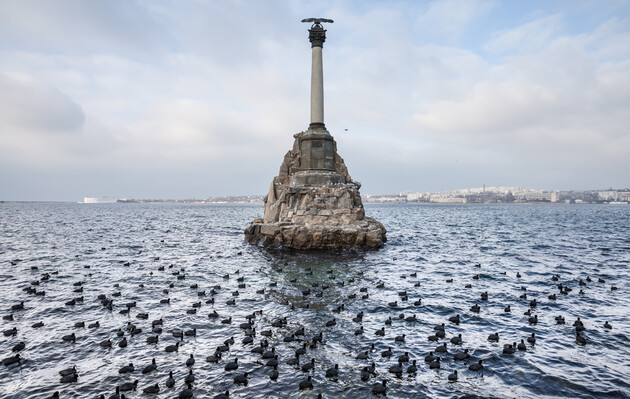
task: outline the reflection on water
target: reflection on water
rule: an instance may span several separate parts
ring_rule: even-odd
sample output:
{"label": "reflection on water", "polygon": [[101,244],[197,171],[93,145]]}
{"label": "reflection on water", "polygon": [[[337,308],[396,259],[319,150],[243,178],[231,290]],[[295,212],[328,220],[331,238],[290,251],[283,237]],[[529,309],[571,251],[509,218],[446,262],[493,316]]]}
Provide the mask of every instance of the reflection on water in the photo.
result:
{"label": "reflection on water", "polygon": [[[18,342],[25,341],[20,364],[0,367],[0,396],[15,398],[49,397],[56,390],[64,397],[110,396],[118,385],[139,380],[138,390],[125,393],[130,398],[143,397],[142,388],[159,383],[158,398],[175,397],[185,388],[186,360],[194,353],[195,397],[211,397],[228,389],[234,398],[334,397],[369,398],[373,383],[387,378],[388,397],[459,397],[465,394],[498,397],[628,397],[628,360],[630,229],[630,207],[594,206],[368,206],[368,213],[387,225],[389,242],[380,251],[299,251],[256,248],[243,244],[243,228],[263,210],[256,206],[151,205],[1,204],[0,215],[0,314],[15,318],[0,321],[2,331],[17,328],[17,334],[0,337],[0,356],[7,359]],[[267,361],[251,351],[264,338],[275,348],[279,362],[277,382],[269,379]],[[299,365],[315,360],[315,370],[307,373],[286,362],[308,341],[322,332],[323,342],[307,349]],[[396,376],[388,371],[404,352],[417,361],[418,373]],[[424,356],[444,342],[449,344],[438,370],[429,369]],[[503,355],[503,345],[525,339],[535,333],[536,343],[512,355]],[[204,360],[230,336],[236,341],[217,364]],[[578,316],[584,321],[587,346],[576,345],[573,323]],[[254,311],[255,342],[245,345],[243,324]],[[62,383],[58,371],[77,365],[78,382]],[[374,362],[377,370],[367,383],[359,379],[362,368]],[[297,384],[311,374],[315,389],[299,392]],[[428,341],[440,323],[445,323],[445,340]],[[248,386],[233,384],[235,375],[248,371]],[[174,331],[196,328],[196,336],[173,337]],[[145,375],[140,372],[155,357],[158,370]],[[162,334],[152,332],[152,320],[163,319]],[[340,375],[332,380],[324,375],[336,363]],[[454,360],[455,352],[469,349],[470,359]],[[481,358],[485,367],[481,373],[467,369]],[[121,375],[118,370],[133,361],[136,371]],[[224,371],[225,364],[239,358],[237,371]],[[128,346],[119,348],[118,328],[124,331]],[[171,370],[177,383],[171,390],[164,385]],[[450,345],[450,338],[462,333],[463,345]],[[539,317],[537,325],[528,323],[527,309]],[[132,335],[126,328],[130,321],[143,331]],[[450,384],[446,376],[457,369],[459,380]],[[113,302],[111,311],[98,299],[100,294]],[[180,342],[178,352],[165,353],[165,347]],[[499,332],[500,342],[488,342],[488,334]],[[77,342],[63,342],[62,336],[75,333]],[[447,321],[456,314],[462,315],[459,326]],[[394,355],[390,359],[380,356],[389,347]],[[158,344],[147,344],[147,338],[158,335]],[[368,351],[368,360],[355,359],[362,351]],[[563,316],[567,324],[557,325],[555,316]],[[563,295],[556,284],[572,288]],[[474,303],[480,306],[479,314],[469,310]],[[10,310],[23,300],[24,310]],[[98,344],[110,338],[111,349]],[[137,303],[128,313],[126,304]],[[284,317],[287,323],[272,326]],[[375,335],[384,326],[385,336]],[[66,305],[82,296],[84,301]],[[362,325],[363,335],[354,335]],[[98,328],[87,327],[98,320]],[[218,318],[207,317],[216,310]],[[31,327],[41,321],[45,327]],[[604,328],[607,320],[614,328]]]}

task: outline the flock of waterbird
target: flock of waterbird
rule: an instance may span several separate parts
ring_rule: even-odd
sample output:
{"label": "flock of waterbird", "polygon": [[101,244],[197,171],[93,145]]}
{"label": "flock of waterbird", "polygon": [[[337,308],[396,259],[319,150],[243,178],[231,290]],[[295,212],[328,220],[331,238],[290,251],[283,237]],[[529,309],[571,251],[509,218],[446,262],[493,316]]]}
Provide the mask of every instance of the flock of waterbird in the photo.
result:
{"label": "flock of waterbird", "polygon": [[[143,339],[148,344],[162,349],[164,357],[140,360],[132,353],[128,353],[129,363],[117,371],[123,379],[132,376],[133,381],[122,382],[96,398],[122,399],[131,392],[155,395],[167,390],[179,398],[191,398],[196,396],[195,386],[199,383],[195,365],[200,361],[224,370],[224,378],[244,387],[254,378],[266,378],[274,382],[283,378],[278,366],[285,363],[304,375],[295,390],[318,389],[313,378],[317,373],[328,381],[335,382],[341,373],[353,372],[356,377],[356,384],[363,384],[375,395],[387,395],[389,378],[399,378],[441,368],[446,358],[463,367],[453,369],[446,380],[456,383],[463,369],[479,374],[492,365],[472,355],[474,344],[461,334],[449,334],[449,330],[491,306],[501,306],[506,314],[525,308],[523,323],[535,328],[540,320],[536,311],[540,302],[555,303],[562,295],[568,295],[574,290],[557,275],[552,276],[547,297],[531,297],[525,285],[521,286],[522,293],[515,304],[494,304],[487,291],[479,293],[479,301],[470,307],[469,314],[454,314],[435,326],[427,339],[436,346],[422,358],[415,359],[406,351],[399,350],[397,345],[406,343],[407,334],[390,334],[392,325],[403,326],[411,335],[423,317],[423,299],[408,295],[409,287],[421,287],[416,272],[403,275],[397,287],[388,287],[382,280],[370,288],[361,284],[362,272],[341,282],[333,268],[326,271],[327,281],[321,278],[302,283],[294,278],[291,283],[301,285],[303,303],[296,305],[303,309],[310,309],[309,298],[321,298],[330,287],[354,284],[357,288],[342,301],[328,307],[329,314],[322,326],[298,325],[288,313],[282,317],[266,315],[262,309],[254,310],[241,320],[231,317],[236,312],[220,314],[213,306],[221,301],[227,309],[239,307],[239,295],[252,290],[260,300],[267,300],[278,287],[277,281],[262,287],[249,284],[245,273],[238,271],[218,277],[222,283],[203,287],[188,278],[185,268],[162,265],[150,272],[168,274],[159,304],[169,308],[173,287],[188,287],[188,300],[193,302],[185,313],[204,317],[203,329],[169,326],[168,317],[150,320],[149,313],[136,310],[143,306],[136,301],[127,301],[118,283],[113,284],[111,292],[94,292],[90,286],[91,273],[85,273],[83,279],[71,282],[75,296],[66,300],[62,306],[76,308],[89,301],[99,302],[102,311],[121,314],[121,325],[109,333],[110,337],[98,343],[105,352],[115,347],[125,349],[131,340]],[[338,364],[320,365],[314,353],[318,347],[327,345],[328,330],[336,327],[340,315],[348,316],[356,326],[354,335],[364,339],[367,347],[357,351],[355,360],[364,364],[355,370],[344,370]],[[390,314],[375,331],[363,328],[364,312],[352,313],[347,309],[350,301],[356,306],[376,292],[395,289],[397,300],[386,304]],[[16,341],[9,356],[3,356],[2,364],[10,369],[17,369],[25,362],[38,360],[28,358],[28,342],[18,341],[21,332],[14,326],[3,329],[4,338]],[[211,353],[196,353],[194,343],[198,335],[223,325],[238,326],[241,336],[224,336]],[[58,345],[74,345],[79,340],[91,340],[92,332],[103,328],[99,320],[77,322],[62,336],[50,338]],[[504,337],[493,331],[487,338],[502,356],[511,356],[520,351],[534,350],[538,337],[534,332],[518,341],[508,342],[500,346]],[[30,269],[39,276],[22,287],[25,295],[45,298],[45,287],[53,287],[59,271],[38,274],[38,266]],[[7,327],[30,307],[37,306],[37,301],[27,298],[11,306],[2,318]],[[80,368],[73,365],[58,371],[60,384],[74,384],[82,377]],[[586,326],[578,316],[573,322],[575,345],[587,345]],[[186,341],[191,350],[185,364],[173,364],[167,354],[180,351]],[[585,277],[577,282],[578,294],[585,294],[581,287],[591,284],[605,284],[604,280]],[[163,375],[161,383],[142,383],[143,377],[157,373]],[[184,380],[176,380],[172,372],[178,368],[187,370]],[[474,282],[484,277],[476,273],[463,289],[475,289]],[[215,399],[229,398],[231,393],[227,391],[213,393]],[[50,394],[52,398],[64,398],[63,387]],[[236,346],[249,355],[238,357],[233,354]],[[556,315],[555,324],[565,324],[565,316]],[[45,328],[44,322],[38,320],[31,328]],[[312,277],[314,271],[307,267],[304,272]],[[607,321],[601,328],[613,329]],[[275,272],[282,273],[282,266],[277,266]],[[518,273],[513,278],[520,279],[522,274]],[[254,369],[265,371],[253,374]],[[379,352],[377,346],[387,348]],[[262,269],[250,271],[260,273]],[[211,310],[202,312],[208,306]]]}

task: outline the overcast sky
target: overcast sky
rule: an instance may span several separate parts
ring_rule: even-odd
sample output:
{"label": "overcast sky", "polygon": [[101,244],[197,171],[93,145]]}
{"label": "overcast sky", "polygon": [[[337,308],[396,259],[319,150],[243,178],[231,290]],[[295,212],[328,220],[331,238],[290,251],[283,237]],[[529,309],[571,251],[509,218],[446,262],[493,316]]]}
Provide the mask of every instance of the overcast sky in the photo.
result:
{"label": "overcast sky", "polygon": [[325,121],[353,178],[363,183],[362,194],[432,191],[471,187],[513,185],[547,189],[586,189],[630,186],[630,1],[362,1],[204,1],[0,0],[0,200],[79,200],[86,196],[115,196],[131,198],[204,198],[211,196],[265,193],[296,133],[306,129],[310,121],[310,54],[306,17],[332,18],[324,48]]}

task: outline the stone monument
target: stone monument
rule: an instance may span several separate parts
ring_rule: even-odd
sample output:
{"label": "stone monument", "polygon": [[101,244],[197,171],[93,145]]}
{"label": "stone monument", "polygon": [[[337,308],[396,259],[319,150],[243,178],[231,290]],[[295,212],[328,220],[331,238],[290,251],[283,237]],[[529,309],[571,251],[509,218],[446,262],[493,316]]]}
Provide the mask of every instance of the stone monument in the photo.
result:
{"label": "stone monument", "polygon": [[386,228],[374,218],[366,217],[359,190],[361,184],[352,180],[342,158],[338,155],[336,143],[324,124],[323,74],[322,51],[327,34],[321,23],[333,23],[332,19],[310,18],[301,21],[312,23],[309,33],[312,52],[311,91],[311,122],[307,130],[294,135],[295,140],[292,148],[284,157],[278,176],[274,177],[265,200],[264,218],[256,218],[245,231],[245,239],[251,244],[276,247],[284,246],[299,249],[365,248],[380,248],[386,240]]}

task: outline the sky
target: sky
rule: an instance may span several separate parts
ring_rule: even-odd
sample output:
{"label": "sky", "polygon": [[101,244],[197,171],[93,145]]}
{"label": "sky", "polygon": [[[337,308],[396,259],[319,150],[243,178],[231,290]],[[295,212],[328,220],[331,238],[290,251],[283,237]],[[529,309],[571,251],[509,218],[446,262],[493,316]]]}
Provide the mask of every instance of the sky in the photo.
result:
{"label": "sky", "polygon": [[519,186],[552,190],[630,188],[630,1],[501,1],[487,0],[403,1],[109,0],[0,0],[0,200],[80,200],[85,196],[180,199],[265,193],[296,133],[306,129],[310,121],[310,45],[304,17],[331,18],[323,51],[325,122],[354,180],[362,182],[362,194],[437,191],[480,186]]}

